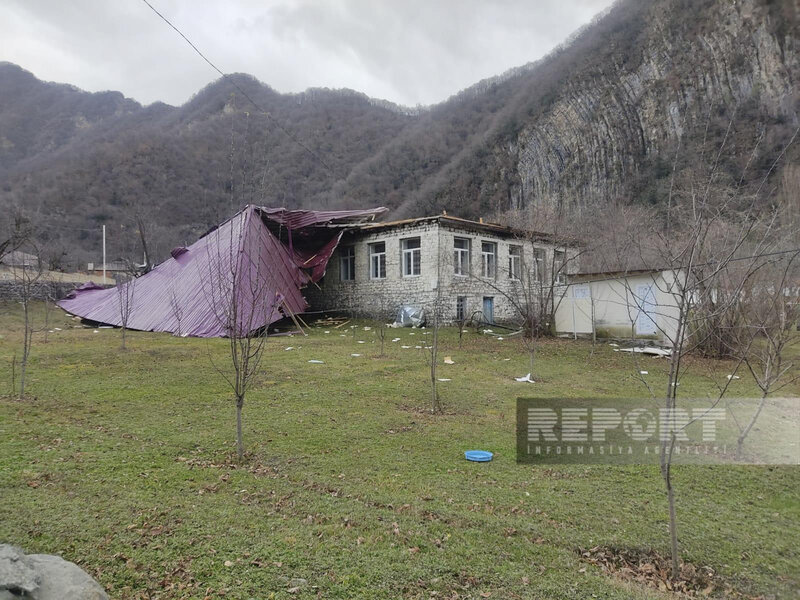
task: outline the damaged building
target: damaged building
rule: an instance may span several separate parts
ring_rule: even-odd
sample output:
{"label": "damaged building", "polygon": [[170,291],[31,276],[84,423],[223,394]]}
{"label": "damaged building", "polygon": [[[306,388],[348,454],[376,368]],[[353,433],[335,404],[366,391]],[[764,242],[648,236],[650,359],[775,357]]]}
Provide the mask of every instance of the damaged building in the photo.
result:
{"label": "damaged building", "polygon": [[343,310],[364,316],[389,319],[404,305],[430,307],[438,300],[442,321],[446,323],[473,318],[487,323],[519,321],[519,313],[513,304],[524,296],[523,286],[545,289],[552,283],[559,286],[566,283],[568,273],[577,270],[575,247],[556,240],[550,235],[479,221],[468,220],[442,214],[435,216],[387,222],[366,223],[348,229],[332,256],[325,276],[318,287],[307,291],[310,304],[319,310]]}

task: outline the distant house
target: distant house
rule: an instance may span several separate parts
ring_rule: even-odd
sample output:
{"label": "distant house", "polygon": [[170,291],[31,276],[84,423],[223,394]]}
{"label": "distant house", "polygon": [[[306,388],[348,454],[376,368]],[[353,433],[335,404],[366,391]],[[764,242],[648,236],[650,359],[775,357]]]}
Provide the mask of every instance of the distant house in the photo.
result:
{"label": "distant house", "polygon": [[575,336],[590,336],[594,333],[599,338],[612,338],[649,340],[669,346],[676,335],[678,320],[677,287],[677,272],[672,270],[642,269],[620,272],[592,272],[572,275],[555,312],[556,331],[561,334],[571,334]]}
{"label": "distant house", "polygon": [[430,307],[439,293],[440,311],[443,322],[454,322],[472,317],[487,323],[518,322],[520,317],[511,300],[518,294],[523,268],[529,268],[542,280],[549,276],[548,269],[557,264],[555,278],[558,284],[566,283],[568,272],[576,263],[568,263],[568,257],[575,257],[575,248],[558,241],[548,234],[532,232],[497,224],[463,219],[444,215],[365,224],[348,228],[331,258],[326,275],[316,290],[308,288],[307,295],[313,310],[341,309],[359,314],[386,319],[393,317],[402,305]]}
{"label": "distant house", "polygon": [[0,260],[0,265],[12,268],[37,268],[39,265],[39,259],[34,255],[19,250],[15,250],[3,256]]}

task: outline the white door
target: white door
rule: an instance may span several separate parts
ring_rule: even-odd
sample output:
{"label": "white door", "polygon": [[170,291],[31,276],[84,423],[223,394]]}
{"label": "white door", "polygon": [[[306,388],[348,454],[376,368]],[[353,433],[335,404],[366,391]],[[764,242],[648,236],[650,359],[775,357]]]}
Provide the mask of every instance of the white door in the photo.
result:
{"label": "white door", "polygon": [[638,335],[652,335],[657,333],[656,318],[656,305],[653,284],[641,284],[636,286],[636,296],[635,301],[639,309],[637,316],[635,329]]}

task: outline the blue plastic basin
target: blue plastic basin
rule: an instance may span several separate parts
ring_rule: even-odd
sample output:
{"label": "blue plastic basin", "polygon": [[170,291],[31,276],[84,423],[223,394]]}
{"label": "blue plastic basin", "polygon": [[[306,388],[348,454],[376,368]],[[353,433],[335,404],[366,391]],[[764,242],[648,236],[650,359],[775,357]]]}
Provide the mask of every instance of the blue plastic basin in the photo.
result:
{"label": "blue plastic basin", "polygon": [[493,453],[488,451],[478,450],[471,450],[469,451],[465,451],[465,458],[470,461],[477,462],[486,462],[491,461],[493,457]]}

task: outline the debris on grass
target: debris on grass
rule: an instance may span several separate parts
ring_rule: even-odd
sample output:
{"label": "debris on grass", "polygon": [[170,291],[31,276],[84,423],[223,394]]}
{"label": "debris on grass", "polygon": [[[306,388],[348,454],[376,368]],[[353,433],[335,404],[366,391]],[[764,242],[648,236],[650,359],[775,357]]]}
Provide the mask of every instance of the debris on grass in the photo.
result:
{"label": "debris on grass", "polygon": [[535,383],[535,382],[531,377],[531,373],[528,373],[528,374],[522,377],[517,377],[514,379],[518,382],[524,382]]}
{"label": "debris on grass", "polygon": [[444,364],[446,364],[450,365],[455,364],[454,362],[450,356],[445,356],[444,359]]}
{"label": "debris on grass", "polygon": [[671,350],[650,346],[645,347],[640,347],[626,348],[615,350],[616,351],[646,354],[661,357],[669,357],[671,354]]}
{"label": "debris on grass", "polygon": [[315,364],[324,364],[324,361],[322,360],[312,359],[307,361],[310,363]]}
{"label": "debris on grass", "polygon": [[690,597],[704,597],[714,594],[720,594],[727,598],[749,598],[738,592],[709,566],[696,566],[690,563],[681,563],[680,568],[680,576],[676,579],[671,578],[671,560],[653,551],[596,546],[588,549],[578,549],[582,561],[597,566],[605,573],[620,579],[637,583],[666,592],[671,592]]}
{"label": "debris on grass", "polygon": [[362,355],[363,354],[357,353],[351,353],[350,357],[361,357]]}
{"label": "debris on grass", "polygon": [[401,338],[395,338],[390,341],[392,342],[396,342],[400,341]]}
{"label": "debris on grass", "polygon": [[448,382],[453,380],[449,378],[448,378],[438,378],[438,381],[441,382]]}

